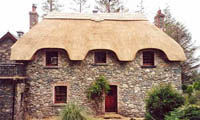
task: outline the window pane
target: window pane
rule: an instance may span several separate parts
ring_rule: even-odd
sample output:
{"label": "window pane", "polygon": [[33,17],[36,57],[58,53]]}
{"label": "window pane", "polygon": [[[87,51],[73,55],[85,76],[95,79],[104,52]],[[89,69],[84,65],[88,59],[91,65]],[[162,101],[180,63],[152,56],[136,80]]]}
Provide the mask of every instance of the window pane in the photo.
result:
{"label": "window pane", "polygon": [[146,66],[154,66],[154,52],[152,51],[146,51],[144,52],[143,53],[143,65]]}
{"label": "window pane", "polygon": [[67,87],[65,86],[56,86],[55,89],[55,103],[66,103],[67,95]]}
{"label": "window pane", "polygon": [[95,52],[95,63],[106,63],[106,52],[104,51],[99,51]]}
{"label": "window pane", "polygon": [[46,54],[46,65],[49,66],[58,66],[58,52],[56,51],[47,51]]}

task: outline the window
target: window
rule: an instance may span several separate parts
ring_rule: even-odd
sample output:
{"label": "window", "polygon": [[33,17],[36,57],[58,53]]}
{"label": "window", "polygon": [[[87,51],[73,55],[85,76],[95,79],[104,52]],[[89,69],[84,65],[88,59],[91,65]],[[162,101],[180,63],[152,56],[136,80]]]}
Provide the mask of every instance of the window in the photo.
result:
{"label": "window", "polygon": [[67,86],[55,86],[55,103],[66,103],[67,99]]}
{"label": "window", "polygon": [[46,66],[58,66],[58,51],[46,51]]}
{"label": "window", "polygon": [[106,52],[104,51],[96,51],[95,54],[95,63],[106,63]]}
{"label": "window", "polygon": [[154,52],[152,51],[144,51],[143,54],[143,66],[154,66]]}

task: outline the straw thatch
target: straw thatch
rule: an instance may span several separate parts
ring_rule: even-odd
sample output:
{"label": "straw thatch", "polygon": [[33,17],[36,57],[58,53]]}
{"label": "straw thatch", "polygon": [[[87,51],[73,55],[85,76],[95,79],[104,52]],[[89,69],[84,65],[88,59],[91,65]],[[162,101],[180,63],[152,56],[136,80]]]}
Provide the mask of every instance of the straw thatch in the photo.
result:
{"label": "straw thatch", "polygon": [[98,15],[90,15],[86,17],[82,15],[79,19],[77,16],[77,13],[73,20],[73,16],[67,17],[63,15],[60,18],[56,13],[56,16],[49,16],[33,28],[26,34],[16,42],[12,48],[11,57],[12,60],[31,60],[32,56],[39,50],[45,48],[60,48],[66,50],[71,60],[82,60],[86,57],[87,53],[91,50],[100,49],[104,49],[113,51],[117,56],[120,61],[129,61],[133,60],[137,52],[142,49],[152,48],[161,50],[165,53],[169,60],[174,61],[184,61],[186,58],[182,48],[172,39],[159,29],[150,23],[142,17],[138,17],[134,18],[132,15],[129,19],[126,15],[119,16],[111,14],[110,16],[106,15],[98,17]]}

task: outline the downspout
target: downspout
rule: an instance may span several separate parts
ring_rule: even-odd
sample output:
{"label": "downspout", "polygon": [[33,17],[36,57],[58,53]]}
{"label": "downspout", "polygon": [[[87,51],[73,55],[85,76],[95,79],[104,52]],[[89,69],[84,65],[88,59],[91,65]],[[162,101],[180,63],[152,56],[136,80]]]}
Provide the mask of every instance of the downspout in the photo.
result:
{"label": "downspout", "polygon": [[13,97],[12,110],[12,120],[14,120],[15,108],[15,98],[16,86],[15,79],[13,79]]}

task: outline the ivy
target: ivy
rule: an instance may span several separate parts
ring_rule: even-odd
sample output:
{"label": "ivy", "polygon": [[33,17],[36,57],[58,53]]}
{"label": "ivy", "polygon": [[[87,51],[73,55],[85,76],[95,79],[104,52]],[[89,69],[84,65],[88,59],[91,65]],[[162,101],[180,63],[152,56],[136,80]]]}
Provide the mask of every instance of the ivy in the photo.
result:
{"label": "ivy", "polygon": [[110,88],[109,84],[107,80],[104,76],[100,76],[95,82],[91,84],[89,88],[87,90],[87,98],[90,100],[95,102],[96,107],[95,110],[96,108],[96,113],[101,113],[97,111],[101,108],[99,108],[104,98],[104,94],[107,94],[109,92]]}

